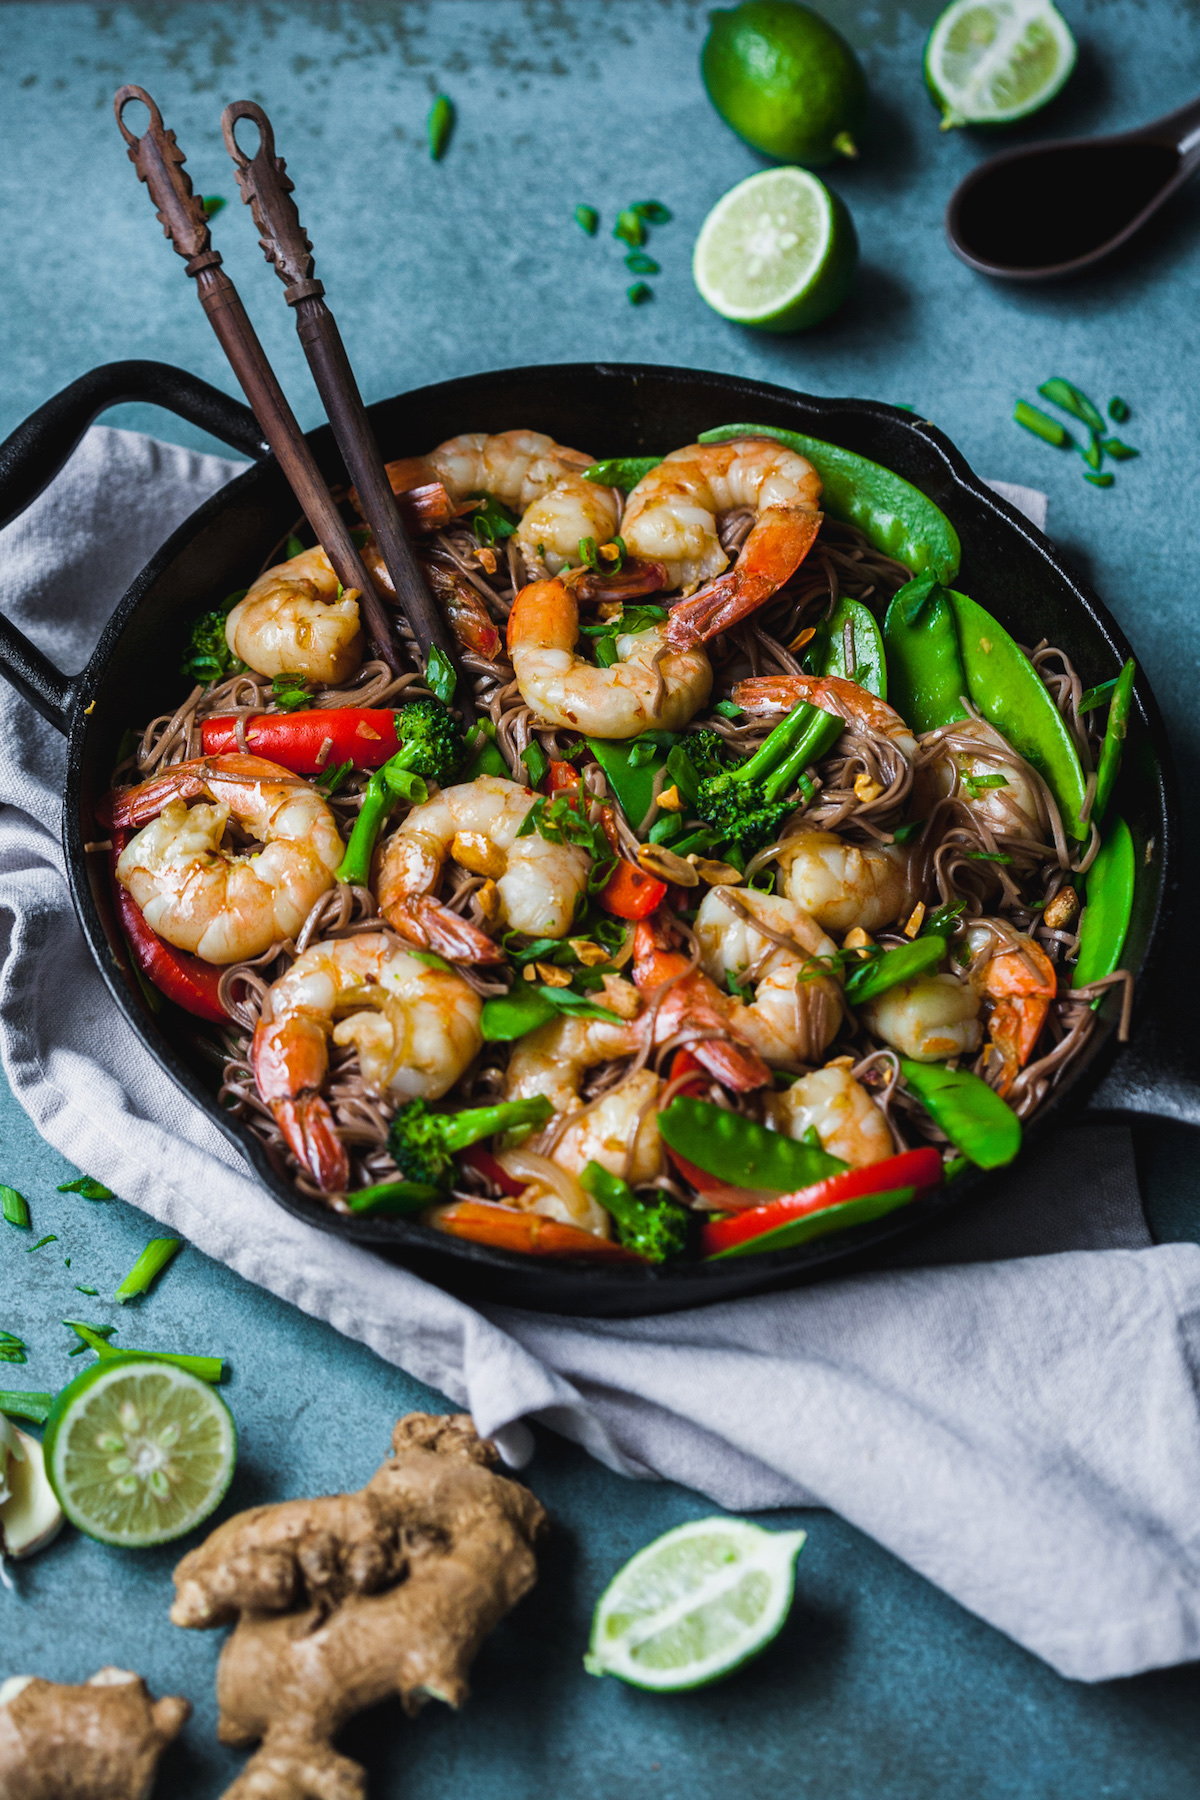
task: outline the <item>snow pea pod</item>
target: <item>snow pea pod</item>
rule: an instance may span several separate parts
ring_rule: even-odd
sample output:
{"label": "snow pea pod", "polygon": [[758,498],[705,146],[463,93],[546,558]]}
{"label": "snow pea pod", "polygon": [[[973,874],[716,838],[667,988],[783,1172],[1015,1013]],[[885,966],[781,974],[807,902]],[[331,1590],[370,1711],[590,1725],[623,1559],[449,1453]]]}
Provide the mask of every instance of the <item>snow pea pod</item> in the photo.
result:
{"label": "snow pea pod", "polygon": [[791,1248],[825,1234],[868,1222],[911,1202],[919,1191],[911,1185],[849,1200],[794,1219],[709,1256],[706,1260],[715,1261]]}
{"label": "snow pea pod", "polygon": [[512,776],[508,764],[496,743],[491,740],[485,740],[465,771],[457,779],[463,783],[472,782],[482,775],[497,776],[511,780]]}
{"label": "snow pea pod", "polygon": [[1097,783],[1091,815],[1098,825],[1102,820],[1119,772],[1124,741],[1127,734],[1136,666],[1131,658],[1123,666],[1112,695],[1105,734],[1097,769]]}
{"label": "snow pea pod", "polygon": [[795,1192],[846,1168],[847,1164],[817,1147],[795,1140],[716,1105],[681,1095],[658,1118],[660,1134],[670,1147],[699,1168],[733,1185],[784,1193]]}
{"label": "snow pea pod", "polygon": [[1020,1147],[1022,1136],[1020,1121],[1011,1109],[983,1080],[966,1070],[951,1070],[938,1063],[920,1063],[901,1057],[901,1073],[907,1087],[918,1095],[934,1120],[955,1147],[975,1165],[988,1169],[1004,1166],[1013,1160]]}
{"label": "snow pea pod", "polygon": [[[631,826],[636,830],[650,808],[656,774],[665,764],[669,750],[679,741],[679,734],[663,731],[648,731],[631,740],[587,739],[588,746],[604,771],[610,787]],[[646,754],[644,746],[653,746],[654,753],[646,762],[639,759]]]}
{"label": "snow pea pod", "polygon": [[1119,966],[1132,911],[1137,861],[1131,832],[1123,818],[1115,816],[1086,878],[1086,905],[1080,926],[1080,948],[1071,987],[1081,988],[1114,972]]}
{"label": "snow pea pod", "polygon": [[980,712],[1043,777],[1059,807],[1066,832],[1078,841],[1087,840],[1088,828],[1081,818],[1086,785],[1076,750],[1059,711],[1029,659],[995,618],[965,594],[946,590],[955,621],[967,682],[966,692]]}
{"label": "snow pea pod", "polygon": [[939,935],[928,935],[891,949],[873,960],[859,963],[848,977],[845,990],[847,1000],[855,1006],[872,1001],[898,984],[914,979],[933,970],[942,959],[946,949],[945,939]]}
{"label": "snow pea pod", "polygon": [[874,547],[918,573],[930,568],[942,582],[951,580],[959,569],[961,550],[957,534],[947,517],[918,489],[891,470],[839,446],[800,433],[761,424],[735,424],[700,433],[699,443],[715,443],[746,436],[770,437],[805,456],[815,468],[823,483],[823,508],[833,517],[853,524],[862,530]]}
{"label": "snow pea pod", "polygon": [[929,571],[900,588],[889,604],[884,623],[884,638],[890,674],[893,705],[915,732],[923,733],[968,716],[960,699],[968,690],[954,617],[946,591]]}
{"label": "snow pea pod", "polygon": [[887,669],[883,640],[877,623],[868,608],[856,599],[842,597],[821,629],[826,635],[827,648],[822,658],[820,672],[852,680],[869,692],[886,701],[888,692]]}

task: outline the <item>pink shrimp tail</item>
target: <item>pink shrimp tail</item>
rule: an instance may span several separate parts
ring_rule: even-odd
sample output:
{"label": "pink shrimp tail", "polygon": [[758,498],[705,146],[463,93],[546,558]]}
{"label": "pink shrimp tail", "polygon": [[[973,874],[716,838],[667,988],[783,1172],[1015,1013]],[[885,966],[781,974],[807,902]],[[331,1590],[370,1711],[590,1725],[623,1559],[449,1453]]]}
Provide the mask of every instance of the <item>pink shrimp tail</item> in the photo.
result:
{"label": "pink shrimp tail", "polygon": [[747,712],[756,715],[787,714],[801,700],[811,700],[815,678],[780,675],[746,678],[735,684],[732,690],[733,703]]}
{"label": "pink shrimp tail", "polygon": [[655,1019],[655,1041],[660,1044],[688,1028],[721,1030],[723,1038],[695,1041],[687,1045],[693,1056],[717,1080],[735,1092],[750,1092],[771,1082],[771,1072],[757,1052],[738,1038],[735,1007],[738,1003],[724,997],[710,979],[699,970],[691,970],[687,957],[664,947],[666,933],[663,926],[646,921],[639,925],[635,934],[634,981],[652,1003],[654,991],[673,978],[680,977],[659,1006]]}
{"label": "pink shrimp tail", "polygon": [[113,790],[103,798],[97,809],[97,818],[105,824],[118,828],[138,828],[159,815],[167,803],[175,799],[191,800],[205,796],[221,783],[247,784],[258,781],[303,786],[308,785],[293,772],[264,758],[244,753],[196,757],[177,764],[133,787]]}
{"label": "pink shrimp tail", "polygon": [[1057,973],[1040,947],[1027,938],[1023,944],[1024,955],[1009,951],[993,957],[987,969],[986,993],[997,1000],[989,1022],[990,1043],[1001,1058],[1003,1069],[998,1091],[1002,1097],[1008,1094],[1019,1071],[1032,1055],[1057,989]]}
{"label": "pink shrimp tail", "polygon": [[703,643],[755,612],[792,576],[811,549],[821,525],[820,512],[769,506],[762,512],[746,540],[734,568],[673,608],[666,629],[666,640],[673,649],[682,650]]}
{"label": "pink shrimp tail", "polygon": [[327,1072],[328,1058],[325,1031],[317,1021],[295,1013],[277,1021],[259,1021],[251,1048],[251,1062],[259,1095],[268,1106],[292,1153],[325,1193],[343,1192],[349,1184],[349,1160],[328,1106],[319,1091]]}
{"label": "pink shrimp tail", "polygon": [[396,932],[408,942],[420,948],[433,951],[451,962],[478,964],[497,964],[504,961],[504,952],[480,927],[456,914],[430,895],[413,895],[392,902],[382,908],[383,916]]}

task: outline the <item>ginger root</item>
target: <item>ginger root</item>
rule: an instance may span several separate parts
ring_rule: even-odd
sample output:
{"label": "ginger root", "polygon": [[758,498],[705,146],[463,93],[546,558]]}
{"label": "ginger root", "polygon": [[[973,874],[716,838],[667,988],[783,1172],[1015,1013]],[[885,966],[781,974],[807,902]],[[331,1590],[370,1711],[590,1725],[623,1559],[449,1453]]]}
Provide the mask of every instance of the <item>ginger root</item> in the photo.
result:
{"label": "ginger root", "polygon": [[537,1579],[533,1544],[546,1524],[544,1509],[522,1485],[495,1474],[496,1449],[477,1437],[469,1417],[410,1414],[393,1431],[394,1453],[360,1492],[251,1508],[229,1520],[178,1564],[173,1622],[202,1629],[238,1620],[220,1659],[217,1680],[220,1741],[237,1747],[262,1743],[225,1800],[363,1800],[366,1778],[360,1766],[333,1751],[331,1739],[354,1714],[397,1692],[410,1715],[430,1696],[456,1707],[466,1698],[468,1668],[485,1637]]}
{"label": "ginger root", "polygon": [[167,1696],[155,1702],[142,1679],[132,1672],[110,1667],[102,1669],[84,1685],[63,1685],[35,1677],[17,1676],[0,1685],[0,1794],[7,1800],[148,1800],[162,1752],[179,1733],[192,1711],[187,1699]]}

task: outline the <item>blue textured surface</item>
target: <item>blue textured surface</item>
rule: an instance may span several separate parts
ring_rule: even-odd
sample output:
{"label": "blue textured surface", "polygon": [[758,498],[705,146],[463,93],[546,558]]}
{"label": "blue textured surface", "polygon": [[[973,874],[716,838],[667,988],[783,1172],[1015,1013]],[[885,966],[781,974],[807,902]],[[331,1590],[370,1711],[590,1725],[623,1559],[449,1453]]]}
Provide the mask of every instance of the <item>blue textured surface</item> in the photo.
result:
{"label": "blue textured surface", "polygon": [[[179,361],[228,389],[229,373],[124,158],[109,107],[115,86],[137,80],[159,99],[202,193],[236,194],[217,126],[223,103],[248,94],[267,105],[367,398],[490,365],[603,356],[734,370],[824,393],[857,393],[912,403],[943,427],[982,473],[1048,489],[1052,531],[1114,607],[1167,711],[1188,792],[1198,764],[1191,590],[1200,542],[1194,409],[1200,245],[1192,192],[1128,259],[1078,287],[1028,294],[988,287],[949,256],[939,222],[951,186],[988,146],[964,134],[942,135],[922,89],[919,51],[937,2],[826,5],[863,54],[876,103],[861,163],[830,176],[854,211],[864,255],[857,291],[837,321],[801,339],[762,339],[721,322],[694,294],[688,260],[698,223],[720,193],[760,164],[709,109],[696,72],[705,8],[672,0],[440,0],[424,5],[5,6],[0,13],[0,211],[7,253],[0,311],[0,434],[86,367],[131,355]],[[623,1482],[545,1435],[528,1476],[557,1522],[538,1589],[481,1655],[471,1707],[459,1718],[432,1709],[411,1725],[386,1707],[351,1730],[346,1746],[369,1763],[373,1795],[425,1800],[461,1791],[510,1800],[552,1792],[602,1800],[634,1791],[707,1800],[737,1785],[756,1796],[1172,1800],[1198,1791],[1195,1668],[1089,1689],[1064,1683],[835,1518],[809,1514],[795,1610],[781,1641],[760,1664],[710,1694],[661,1700],[588,1679],[579,1666],[591,1604],[620,1561],[657,1532],[708,1509],[685,1491]],[[29,1340],[28,1367],[5,1371],[12,1384],[54,1388],[74,1370],[63,1316],[118,1322],[124,1343],[227,1354],[242,1457],[228,1507],[362,1482],[377,1464],[399,1411],[445,1403],[385,1364],[186,1250],[147,1300],[125,1310],[76,1292],[76,1281],[109,1296],[150,1232],[133,1210],[54,1194],[67,1170],[6,1096],[0,1097],[1,1174],[30,1197],[35,1236],[57,1231],[59,1241],[25,1257],[26,1235],[0,1225],[3,1325]],[[166,1622],[172,1552],[126,1557],[68,1535],[0,1597],[1,1675],[23,1669],[79,1680],[105,1660],[144,1669],[158,1691],[186,1692],[198,1710],[158,1789],[184,1800],[217,1795],[243,1760],[216,1747],[211,1679],[222,1634],[184,1634]],[[1067,3],[1082,55],[1066,96],[1036,125],[1057,133],[1129,125],[1190,99],[1200,58],[1197,6],[1149,0],[1137,7]],[[1009,423],[1013,400],[1053,373],[1134,408],[1123,434],[1145,452],[1105,494],[1086,487],[1078,461],[1036,443]],[[247,220],[229,206],[215,236],[305,425],[318,413],[288,315]],[[1141,1142],[1152,1214],[1161,1236],[1198,1236],[1192,1139],[1162,1128]],[[632,309],[611,221],[620,204],[659,197],[676,213],[651,244],[663,270],[650,305]],[[453,95],[459,123],[444,163],[428,160],[422,122],[434,91]],[[200,439],[164,415],[129,409],[111,418],[189,443]],[[570,217],[580,200],[602,209],[601,234],[589,241]]]}

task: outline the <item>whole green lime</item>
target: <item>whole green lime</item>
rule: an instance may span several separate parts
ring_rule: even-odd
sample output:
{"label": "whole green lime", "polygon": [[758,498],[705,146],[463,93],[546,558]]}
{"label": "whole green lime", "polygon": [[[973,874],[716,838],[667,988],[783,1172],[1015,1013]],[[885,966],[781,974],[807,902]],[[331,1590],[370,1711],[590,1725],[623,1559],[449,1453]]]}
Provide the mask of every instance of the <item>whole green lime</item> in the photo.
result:
{"label": "whole green lime", "polygon": [[702,74],[710,98],[723,119],[754,147],[783,161],[815,166],[835,161],[839,155],[854,157],[866,114],[867,90],[863,72],[852,48],[832,25],[798,0],[746,0],[733,10],[711,13],[711,28],[702,52]]}

